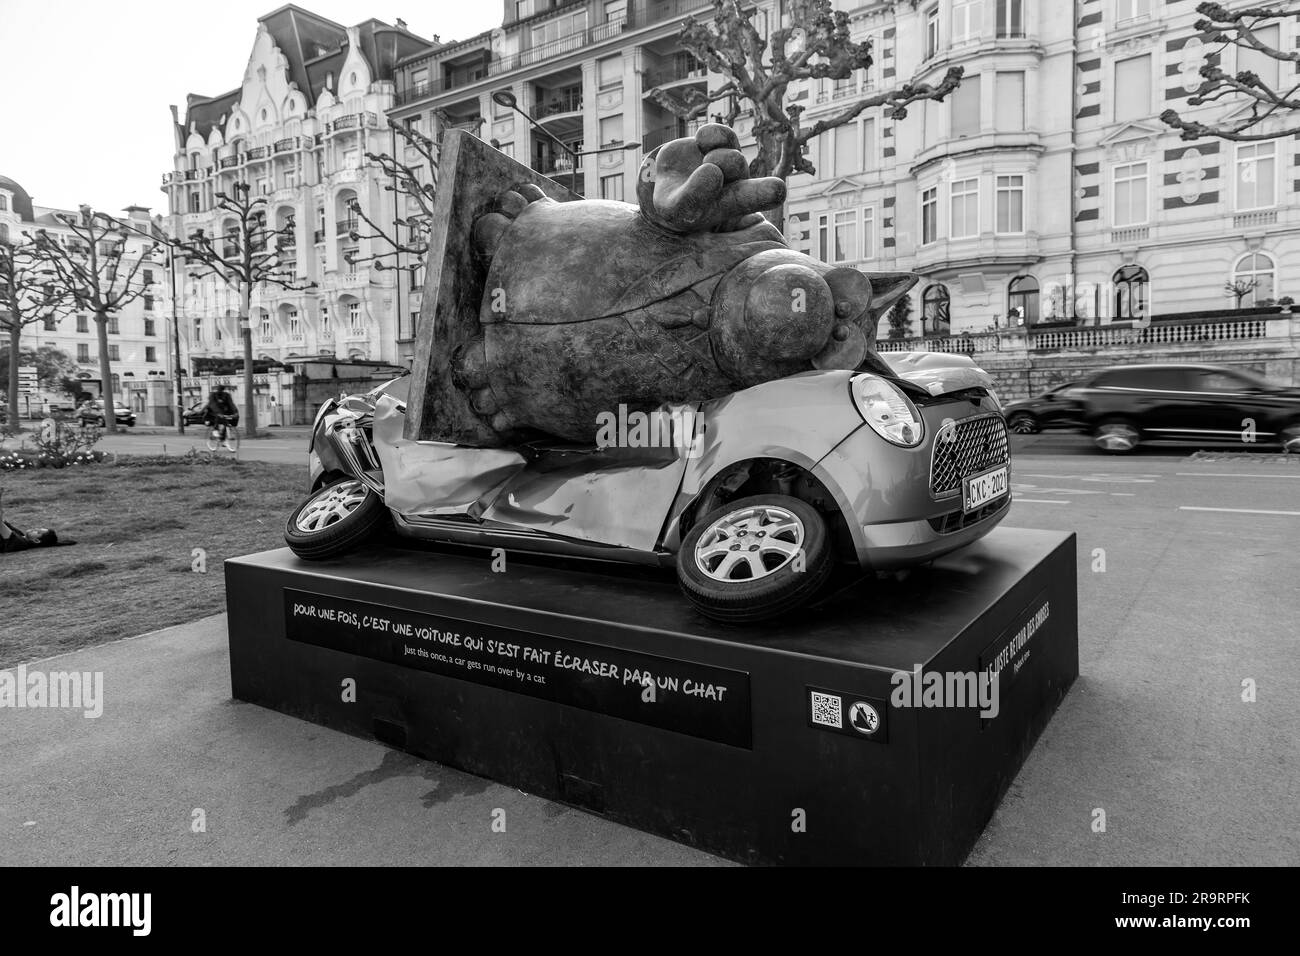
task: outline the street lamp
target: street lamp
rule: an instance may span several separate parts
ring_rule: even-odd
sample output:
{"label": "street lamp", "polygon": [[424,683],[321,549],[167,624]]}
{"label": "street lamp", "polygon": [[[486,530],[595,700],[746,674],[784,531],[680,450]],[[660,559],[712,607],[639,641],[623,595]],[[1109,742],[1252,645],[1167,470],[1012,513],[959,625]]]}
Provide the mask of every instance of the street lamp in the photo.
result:
{"label": "street lamp", "polygon": [[517,112],[533,127],[567,154],[572,162],[572,173],[577,171],[578,161],[581,157],[610,152],[640,149],[641,142],[633,142],[586,151],[575,151],[535,120],[518,105],[517,98],[509,90],[501,90],[490,95],[494,102]]}

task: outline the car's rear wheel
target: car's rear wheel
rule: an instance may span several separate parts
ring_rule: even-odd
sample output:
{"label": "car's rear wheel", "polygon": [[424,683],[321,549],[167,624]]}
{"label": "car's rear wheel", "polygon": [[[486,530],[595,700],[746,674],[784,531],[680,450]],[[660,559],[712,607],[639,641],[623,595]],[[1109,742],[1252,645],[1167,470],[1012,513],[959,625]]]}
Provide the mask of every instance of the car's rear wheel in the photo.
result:
{"label": "car's rear wheel", "polygon": [[1006,423],[1009,431],[1020,434],[1035,434],[1040,430],[1038,422],[1034,415],[1024,412],[1018,412],[1011,415]]}
{"label": "car's rear wheel", "polygon": [[1113,454],[1125,454],[1133,452],[1141,443],[1141,431],[1135,424],[1126,419],[1106,419],[1097,425],[1093,434],[1094,444],[1102,451]]}
{"label": "car's rear wheel", "polygon": [[359,545],[380,527],[387,514],[382,497],[358,479],[345,478],[322,487],[301,504],[287,519],[285,531],[285,542],[297,556],[311,560],[322,560],[345,553]]}
{"label": "car's rear wheel", "polygon": [[819,592],[833,571],[834,557],[830,532],[822,515],[808,503],[786,495],[763,494],[735,500],[703,516],[686,535],[677,558],[678,581],[685,595],[704,616],[730,623],[748,623],[776,617],[804,606]]}

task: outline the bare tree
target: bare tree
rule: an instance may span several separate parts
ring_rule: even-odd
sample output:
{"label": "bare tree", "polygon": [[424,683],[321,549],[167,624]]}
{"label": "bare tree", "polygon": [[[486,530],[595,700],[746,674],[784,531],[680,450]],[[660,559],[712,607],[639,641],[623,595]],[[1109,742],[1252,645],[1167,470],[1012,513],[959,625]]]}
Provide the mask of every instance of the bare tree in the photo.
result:
{"label": "bare tree", "polygon": [[882,108],[891,119],[904,120],[909,104],[925,100],[941,101],[960,84],[963,68],[951,67],[939,84],[912,83],[866,95],[806,127],[801,122],[804,106],[786,104],[791,83],[808,80],[843,80],[872,65],[872,43],[851,41],[847,13],[833,10],[830,0],[787,0],[789,25],[772,31],[770,41],[762,36],[736,0],[715,0],[711,24],[687,16],[677,40],[681,46],[712,71],[727,78],[721,86],[704,94],[693,87],[683,96],[656,86],[649,94],[657,103],[681,119],[692,120],[705,116],[712,105],[726,102],[725,123],[732,126],[744,109],[754,110],[753,134],[759,150],[750,164],[750,176],[775,176],[784,180],[794,173],[816,174],[816,169],[804,154],[808,141],[852,121],[869,109]]}
{"label": "bare tree", "polygon": [[9,428],[17,431],[18,393],[21,339],[25,328],[38,322],[57,321],[71,312],[73,304],[64,287],[57,282],[49,265],[40,256],[33,240],[25,237],[22,241],[0,240],[0,331],[8,334],[8,368],[7,398],[10,414]]}
{"label": "bare tree", "polygon": [[[424,266],[430,239],[433,203],[437,184],[437,162],[447,118],[443,110],[434,110],[434,136],[426,136],[418,130],[390,118],[388,122],[393,136],[393,152],[398,155],[366,153],[366,158],[377,165],[388,179],[383,188],[398,201],[414,201],[418,207],[417,212],[398,215],[396,209],[391,231],[387,231],[362,209],[360,202],[354,198],[349,205],[350,210],[369,231],[352,230],[349,235],[353,241],[372,240],[372,250],[377,242],[382,248],[364,259],[378,271],[389,269],[413,274]],[[407,159],[408,150],[415,150],[417,158]],[[361,256],[353,256],[349,261],[363,261]]]}
{"label": "bare tree", "polygon": [[1224,289],[1225,294],[1235,299],[1235,308],[1240,309],[1245,298],[1253,293],[1259,286],[1259,280],[1255,278],[1248,278],[1242,277],[1225,282]]}
{"label": "bare tree", "polygon": [[166,241],[198,276],[213,275],[240,295],[239,323],[243,349],[244,428],[250,438],[257,435],[257,416],[254,398],[252,333],[249,316],[252,290],[256,286],[273,286],[289,291],[304,291],[316,287],[314,282],[299,282],[288,262],[281,258],[281,245],[287,241],[292,244],[294,226],[292,220],[281,228],[271,228],[267,222],[265,197],[251,195],[249,184],[240,182],[233,185],[231,193],[217,192],[215,209],[227,215],[223,221],[232,223],[221,236],[208,236],[201,230],[187,238],[173,237]]}
{"label": "bare tree", "polygon": [[[1288,18],[1300,17],[1300,10],[1289,11],[1279,7],[1251,7],[1233,11],[1218,2],[1202,2],[1196,8],[1201,17],[1193,26],[1207,42],[1205,60],[1198,73],[1204,80],[1187,102],[1192,107],[1221,102],[1230,107],[1251,107],[1248,114],[1217,122],[1207,122],[1183,117],[1175,109],[1166,110],[1160,117],[1164,123],[1180,131],[1183,140],[1211,137],[1234,141],[1268,140],[1300,132],[1300,77],[1297,73],[1300,51],[1283,51],[1260,39],[1261,28]],[[1230,75],[1218,65],[1227,49],[1234,46],[1240,51],[1250,51],[1278,62],[1280,82],[1275,90],[1254,71],[1244,70]],[[1270,122],[1271,131],[1261,131],[1261,125],[1272,119],[1280,120],[1281,128]]]}
{"label": "bare tree", "polygon": [[109,322],[124,308],[148,292],[152,285],[139,276],[141,269],[159,247],[159,242],[150,239],[140,255],[127,264],[125,255],[127,238],[137,233],[136,229],[112,216],[82,205],[77,216],[55,212],[55,218],[73,235],[62,240],[44,229],[38,229],[34,241],[37,256],[51,274],[56,289],[78,309],[92,313],[97,327],[98,352],[105,427],[110,432],[116,432],[115,398],[112,379],[108,335]]}

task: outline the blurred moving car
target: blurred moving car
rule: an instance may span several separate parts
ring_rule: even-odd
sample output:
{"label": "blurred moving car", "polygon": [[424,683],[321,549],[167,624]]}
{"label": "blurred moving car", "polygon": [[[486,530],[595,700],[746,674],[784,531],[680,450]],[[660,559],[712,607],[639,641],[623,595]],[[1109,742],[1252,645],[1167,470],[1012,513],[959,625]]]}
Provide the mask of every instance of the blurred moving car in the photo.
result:
{"label": "blurred moving car", "polygon": [[183,421],[185,425],[202,425],[204,422],[204,418],[207,405],[207,401],[198,401],[187,408],[183,415]]}
{"label": "blurred moving car", "polygon": [[[80,424],[84,426],[88,424],[102,427],[106,424],[103,399],[95,399],[92,403],[82,405],[77,411],[77,416]],[[115,419],[117,424],[131,427],[136,424],[136,415],[127,406],[115,402]]]}
{"label": "blurred moving car", "polygon": [[1003,408],[1010,432],[1025,434],[1034,434],[1046,428],[1080,428],[1083,421],[1083,407],[1075,392],[1082,383],[1078,381],[1069,381],[1055,386],[1033,397],[1006,402]]}
{"label": "blurred moving car", "polygon": [[1205,444],[1280,444],[1286,452],[1300,453],[1300,388],[1275,385],[1248,371],[1220,366],[1163,364],[1122,366],[1102,370],[1073,393],[1083,405],[1083,419],[1098,448],[1109,453],[1130,453],[1144,442],[1165,441]]}

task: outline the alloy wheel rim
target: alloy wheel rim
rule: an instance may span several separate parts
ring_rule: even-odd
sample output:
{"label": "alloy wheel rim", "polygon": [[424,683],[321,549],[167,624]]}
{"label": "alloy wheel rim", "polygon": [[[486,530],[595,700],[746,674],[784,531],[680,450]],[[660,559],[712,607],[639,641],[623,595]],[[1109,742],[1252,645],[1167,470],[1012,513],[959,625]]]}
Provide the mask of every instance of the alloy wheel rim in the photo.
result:
{"label": "alloy wheel rim", "polygon": [[700,536],[695,546],[695,559],[698,569],[713,580],[729,583],[753,581],[770,576],[789,564],[803,549],[805,530],[802,520],[790,510],[776,506],[760,505],[738,510],[727,514],[711,523]]}
{"label": "alloy wheel rim", "polygon": [[1283,430],[1282,435],[1282,447],[1284,452],[1289,453],[1300,454],[1300,426],[1293,426]]}
{"label": "alloy wheel rim", "polygon": [[1136,446],[1138,438],[1137,431],[1132,426],[1111,424],[1102,426],[1096,442],[1102,448],[1107,450],[1122,451],[1130,450]]}
{"label": "alloy wheel rim", "polygon": [[1030,434],[1034,432],[1033,421],[1027,416],[1021,415],[1013,417],[1010,424],[1010,430],[1015,433],[1020,434]]}
{"label": "alloy wheel rim", "polygon": [[322,490],[303,507],[295,522],[296,529],[302,532],[316,532],[342,520],[355,512],[366,498],[367,488],[358,480],[352,479]]}

